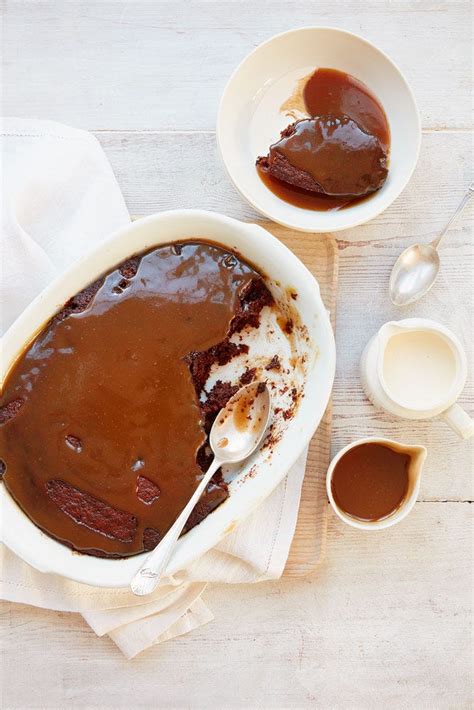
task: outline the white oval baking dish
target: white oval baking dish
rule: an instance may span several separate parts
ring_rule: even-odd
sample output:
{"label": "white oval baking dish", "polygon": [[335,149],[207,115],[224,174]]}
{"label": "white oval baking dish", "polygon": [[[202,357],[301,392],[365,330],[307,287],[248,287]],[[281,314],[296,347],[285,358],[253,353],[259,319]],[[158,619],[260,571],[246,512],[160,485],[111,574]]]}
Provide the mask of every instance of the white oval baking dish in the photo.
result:
{"label": "white oval baking dish", "polygon": [[[283,437],[272,449],[271,455],[258,454],[243,469],[228,499],[202,522],[179,540],[167,571],[169,575],[185,567],[216,544],[262,501],[269,495],[304,449],[318,425],[328,402],[335,374],[335,343],[328,314],[321,299],[318,283],[297,257],[267,231],[255,224],[246,224],[216,213],[197,210],[177,210],[155,214],[137,221],[117,231],[58,278],[35,299],[5,334],[2,344],[1,375],[3,380],[18,356],[48,320],[78,291],[131,255],[171,241],[193,238],[207,238],[237,251],[272,280],[286,286],[297,288],[298,298],[293,304],[308,331],[315,354],[304,385],[304,396]],[[142,563],[143,555],[122,559],[103,559],[75,552],[46,535],[20,510],[4,487],[0,485],[1,523],[1,539],[11,550],[29,564],[41,571],[53,573],[94,586],[125,587]],[[251,465],[255,466],[255,476],[245,476]]]}

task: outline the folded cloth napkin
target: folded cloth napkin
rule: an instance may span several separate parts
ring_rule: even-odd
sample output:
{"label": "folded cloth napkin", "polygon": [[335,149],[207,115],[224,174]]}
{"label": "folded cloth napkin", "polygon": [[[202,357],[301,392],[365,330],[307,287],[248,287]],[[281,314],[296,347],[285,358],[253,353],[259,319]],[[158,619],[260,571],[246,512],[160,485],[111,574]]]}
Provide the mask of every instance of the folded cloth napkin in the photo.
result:
{"label": "folded cloth napkin", "polygon": [[[0,285],[1,329],[2,334],[34,297],[61,271],[113,231],[129,221],[128,211],[110,166],[97,140],[88,133],[52,122],[11,118],[3,120],[0,125],[2,164],[2,223],[1,262],[3,266]],[[40,573],[19,559],[1,544],[0,549],[0,595],[3,599],[50,609],[80,613],[98,635],[108,634],[129,659],[149,646],[185,633],[211,620],[213,616],[200,597],[208,582],[247,583],[278,578],[283,572],[295,528],[307,454],[298,461],[272,495],[231,534],[187,569],[166,580],[149,598],[136,597],[127,589],[104,589],[73,582],[57,575]]]}

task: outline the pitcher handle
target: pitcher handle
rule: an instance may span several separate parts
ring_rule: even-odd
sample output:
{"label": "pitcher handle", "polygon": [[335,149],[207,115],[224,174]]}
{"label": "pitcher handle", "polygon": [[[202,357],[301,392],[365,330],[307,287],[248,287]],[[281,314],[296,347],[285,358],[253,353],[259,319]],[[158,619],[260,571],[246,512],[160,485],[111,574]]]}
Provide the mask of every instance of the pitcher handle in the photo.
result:
{"label": "pitcher handle", "polygon": [[465,410],[457,404],[454,404],[442,414],[443,418],[460,437],[464,439],[468,439],[474,436],[474,421]]}

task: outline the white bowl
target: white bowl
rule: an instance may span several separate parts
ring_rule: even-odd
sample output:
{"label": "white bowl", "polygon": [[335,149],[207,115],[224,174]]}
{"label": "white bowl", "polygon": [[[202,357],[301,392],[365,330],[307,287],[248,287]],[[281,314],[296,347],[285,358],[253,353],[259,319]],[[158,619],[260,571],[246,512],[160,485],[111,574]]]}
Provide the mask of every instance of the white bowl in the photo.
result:
{"label": "white bowl", "polygon": [[[356,226],[376,217],[395,200],[407,184],[417,163],[421,138],[420,120],[414,97],[404,77],[394,63],[382,52],[366,40],[349,32],[330,27],[306,27],[277,35],[256,48],[237,68],[229,80],[222,96],[217,119],[217,139],[222,158],[231,179],[240,193],[255,209],[280,224],[299,230],[311,232],[333,232]],[[279,111],[280,106],[292,93],[297,81],[318,67],[331,67],[351,74],[366,84],[382,103],[390,125],[391,143],[389,174],[384,186],[368,199],[345,209],[327,212],[320,212],[296,207],[280,199],[265,186],[256,172],[255,163],[257,156],[267,154],[269,146],[277,140],[282,129],[291,121]]]}
{"label": "white bowl", "polygon": [[[241,222],[215,213],[196,210],[178,210],[159,213],[137,221],[119,230],[47,287],[23,313],[4,336],[1,363],[3,379],[16,359],[39,330],[63,305],[72,295],[131,255],[176,240],[205,237],[236,250],[273,280],[297,289],[298,299],[294,303],[311,339],[315,354],[304,385],[305,396],[282,438],[273,448],[271,454],[260,452],[245,465],[236,480],[232,482],[230,497],[202,522],[180,539],[167,569],[168,575],[184,568],[214,545],[271,493],[307,445],[323,414],[330,396],[335,370],[335,344],[329,317],[321,299],[318,284],[312,275],[290,250],[260,226]],[[17,506],[4,487],[0,485],[1,533],[2,541],[17,555],[40,571],[56,573],[68,578],[96,586],[125,587],[143,562],[143,555],[122,559],[102,559],[74,552],[42,532]],[[251,465],[256,475],[246,476]]]}
{"label": "white bowl", "polygon": [[[376,437],[368,437],[352,442],[338,452],[332,460],[328,469],[326,480],[326,488],[329,501],[334,511],[341,520],[352,527],[362,530],[381,530],[390,527],[404,519],[410,512],[414,506],[419,492],[422,468],[428,452],[424,446],[416,445],[406,445],[386,438]],[[348,514],[339,507],[334,498],[332,491],[332,478],[336,465],[346,453],[356,447],[368,443],[375,443],[384,444],[397,451],[410,454],[411,460],[408,476],[408,492],[400,507],[383,519],[370,521],[360,520]]]}

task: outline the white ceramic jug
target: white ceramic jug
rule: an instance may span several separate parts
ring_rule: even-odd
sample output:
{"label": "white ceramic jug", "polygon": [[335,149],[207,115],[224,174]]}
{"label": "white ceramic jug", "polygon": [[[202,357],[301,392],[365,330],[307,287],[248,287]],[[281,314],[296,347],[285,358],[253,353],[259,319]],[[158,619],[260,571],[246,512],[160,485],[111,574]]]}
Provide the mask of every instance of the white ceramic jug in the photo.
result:
{"label": "white ceramic jug", "polygon": [[467,359],[461,343],[449,329],[433,320],[418,318],[387,322],[368,343],[361,358],[361,377],[365,392],[375,406],[401,418],[410,419],[429,419],[440,415],[462,439],[474,436],[474,421],[456,402],[465,384],[467,373]]}
{"label": "white ceramic jug", "polygon": [[[363,530],[380,530],[388,528],[404,519],[414,506],[419,492],[422,469],[428,452],[425,447],[417,445],[408,445],[388,439],[379,437],[368,437],[350,443],[336,454],[329,466],[326,479],[326,487],[328,498],[333,509],[341,520],[351,526]],[[332,478],[337,464],[344,455],[354,448],[369,443],[374,443],[384,445],[398,452],[409,455],[410,459],[408,469],[408,488],[406,496],[400,507],[395,510],[386,517],[379,520],[361,520],[350,515],[340,508],[334,497],[332,489]]]}

